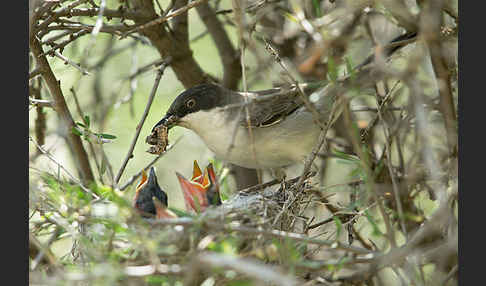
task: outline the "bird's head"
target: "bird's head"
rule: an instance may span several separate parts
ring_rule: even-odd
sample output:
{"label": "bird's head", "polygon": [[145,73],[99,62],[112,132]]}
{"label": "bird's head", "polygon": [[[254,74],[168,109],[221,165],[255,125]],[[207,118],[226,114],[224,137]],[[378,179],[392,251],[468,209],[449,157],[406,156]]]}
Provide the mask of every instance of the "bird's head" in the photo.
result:
{"label": "bird's head", "polygon": [[[136,210],[144,217],[150,217],[152,216],[159,217],[163,210],[160,208],[167,208],[168,202],[167,194],[161,189],[158,183],[155,171],[155,167],[151,167],[148,174],[142,169],[142,178],[136,188],[136,192],[133,201],[133,205]],[[160,201],[160,205],[153,203],[155,198],[159,203]]]}
{"label": "bird's head", "polygon": [[221,204],[219,185],[215,172],[211,163],[205,168],[204,173],[202,173],[196,160],[194,161],[193,174],[190,180],[187,179],[182,175],[176,172],[176,174],[182,189],[187,210],[196,212],[197,213],[201,212],[211,205],[217,206]]}
{"label": "bird's head", "polygon": [[231,93],[232,92],[216,84],[201,84],[190,88],[178,95],[171,105],[165,116],[154,126],[164,125],[170,129],[177,125],[187,127],[190,115],[201,111],[209,111],[214,108],[223,106],[229,102]]}

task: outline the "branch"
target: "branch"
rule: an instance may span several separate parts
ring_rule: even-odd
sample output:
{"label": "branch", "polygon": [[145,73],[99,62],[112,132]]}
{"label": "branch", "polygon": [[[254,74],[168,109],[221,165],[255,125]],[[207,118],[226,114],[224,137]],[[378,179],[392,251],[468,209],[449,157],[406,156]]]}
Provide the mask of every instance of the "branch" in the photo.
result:
{"label": "branch", "polygon": [[118,183],[128,162],[133,156],[133,151],[135,147],[137,141],[143,125],[147,116],[151,106],[157,90],[159,84],[164,71],[171,61],[171,58],[167,58],[165,61],[165,65],[162,65],[159,69],[157,73],[155,81],[144,112],[140,121],[136,128],[136,132],[128,152],[124,160],[120,169],[115,178],[115,184],[119,184]]}
{"label": "branch", "polygon": [[[149,39],[154,47],[156,47],[162,58],[172,57],[171,68],[180,82],[182,83],[185,89],[204,82],[208,82],[210,78],[200,67],[193,57],[189,46],[177,42],[171,33],[167,32],[163,22],[162,23],[152,24],[141,29],[140,32]],[[130,0],[131,9],[144,11],[144,17],[135,19],[135,23],[141,28],[141,26],[153,20],[158,18],[153,5],[153,1],[149,0]],[[170,17],[174,17],[189,9],[185,6],[186,8],[177,9],[177,13],[169,13]],[[188,5],[195,5],[195,3],[201,3],[196,1]]]}
{"label": "branch", "polygon": [[60,81],[57,80],[45,56],[41,56],[42,52],[42,48],[38,40],[33,37],[30,43],[30,49],[34,55],[37,63],[37,67],[41,69],[41,73],[47,85],[53,100],[53,106],[60,120],[65,126],[65,130],[67,134],[67,139],[68,143],[72,148],[75,159],[74,161],[79,163],[81,180],[87,186],[90,182],[94,182],[94,177],[90,165],[88,156],[84,148],[80,137],[72,133],[72,129],[75,125],[71,114],[65,101],[64,96],[60,87]]}
{"label": "branch", "polygon": [[442,51],[444,48],[440,40],[441,33],[442,13],[444,1],[428,1],[425,10],[422,14],[422,35],[427,44],[434,72],[436,76],[436,79],[439,92],[439,107],[445,122],[445,126],[447,137],[447,141],[450,155],[457,156],[457,122],[456,115],[451,87],[451,75],[448,68]]}
{"label": "branch", "polygon": [[132,33],[139,32],[150,27],[154,27],[155,25],[159,25],[167,21],[172,18],[180,15],[186,12],[190,9],[204,2],[209,1],[207,0],[196,0],[189,3],[189,4],[163,16],[144,24],[138,26],[124,33],[122,37],[123,38]]}
{"label": "branch", "polygon": [[[143,168],[143,170],[148,171],[151,166],[153,165],[161,158],[171,149],[182,139],[182,136],[175,140],[174,144],[169,145],[166,149],[167,150],[156,157],[156,158],[151,161],[148,165]],[[136,180],[141,176],[142,172],[141,170],[140,172],[139,172],[131,177],[127,181],[124,185],[119,188],[120,191],[123,191],[128,187]]]}
{"label": "branch", "polygon": [[234,48],[222,24],[217,17],[215,13],[208,3],[201,3],[196,9],[201,19],[204,23],[209,33],[210,34],[217,49],[223,64],[223,86],[224,86],[230,89],[236,89],[242,74],[238,54]]}
{"label": "branch", "polygon": [[84,69],[69,59],[61,54],[57,51],[54,51],[54,55],[64,61],[65,64],[68,64],[72,66],[78,70],[83,74],[81,75],[92,75],[88,71]]}

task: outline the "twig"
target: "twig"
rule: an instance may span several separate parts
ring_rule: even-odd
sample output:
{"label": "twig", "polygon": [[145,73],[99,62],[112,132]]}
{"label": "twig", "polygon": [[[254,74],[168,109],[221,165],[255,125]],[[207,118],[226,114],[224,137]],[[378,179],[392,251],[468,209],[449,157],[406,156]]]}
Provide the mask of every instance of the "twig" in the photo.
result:
{"label": "twig", "polygon": [[[173,144],[169,145],[166,149],[167,150],[156,157],[156,158],[151,161],[148,165],[143,168],[143,170],[147,171],[153,165],[170,150],[182,139],[182,135],[181,137],[177,138]],[[141,170],[140,172],[139,172],[128,179],[128,180],[124,185],[119,188],[120,191],[123,191],[134,182],[137,178],[141,176],[142,172]]]}
{"label": "twig", "polygon": [[130,80],[146,72],[151,70],[151,69],[159,66],[165,63],[165,60],[163,59],[158,59],[137,69],[137,70],[130,75],[125,78],[126,79],[130,79]]}
{"label": "twig", "polygon": [[[32,269],[30,270],[34,271],[44,257],[47,255],[48,259],[47,259],[51,264],[55,265],[58,263],[53,259],[55,259],[49,248],[51,245],[58,237],[61,233],[61,228],[57,225],[56,228],[47,242],[45,246],[42,247],[32,263]],[[33,234],[28,233],[31,235]]]}
{"label": "twig", "polygon": [[174,225],[191,226],[197,224],[201,224],[206,227],[217,230],[228,232],[234,231],[246,234],[259,235],[284,239],[288,239],[311,244],[328,246],[332,249],[337,249],[351,252],[360,255],[376,255],[373,251],[358,247],[346,245],[334,240],[323,240],[309,237],[309,236],[296,233],[283,231],[272,229],[255,228],[243,226],[239,226],[224,224],[220,222],[204,221],[195,220],[191,218],[186,217],[182,218],[149,220],[149,223],[155,226],[160,225]]}
{"label": "twig", "polygon": [[202,253],[197,256],[197,260],[199,261],[201,266],[208,267],[221,267],[227,269],[231,269],[257,280],[274,285],[290,286],[291,285],[298,285],[297,281],[292,275],[284,274],[282,270],[278,271],[277,268],[271,267],[262,263],[260,261],[241,258],[226,254],[212,253]]}
{"label": "twig", "polygon": [[93,196],[94,198],[99,199],[99,197],[89,189],[85,187],[79,179],[78,179],[73,175],[61,164],[54,158],[54,156],[44,149],[30,136],[29,137],[30,141],[32,141],[40,151],[44,154],[60,168],[67,174],[71,177],[71,179],[75,182],[85,191]]}
{"label": "twig", "polygon": [[68,64],[74,67],[80,71],[83,75],[92,75],[88,71],[84,69],[69,59],[61,54],[57,51],[54,51],[54,55],[59,58],[65,62],[65,64]]}
{"label": "twig", "polygon": [[[371,129],[373,129],[378,121],[379,117],[377,113],[375,116],[368,125],[361,133],[360,136],[361,138],[361,142],[364,143],[368,141],[368,138],[371,133]],[[386,95],[384,99],[383,99],[378,107],[378,110],[383,110],[384,106],[393,100],[392,93],[394,96],[393,92],[400,82],[398,79]]]}
{"label": "twig", "polygon": [[[100,182],[104,184],[102,176],[103,175],[101,169],[100,165],[97,160],[95,151],[93,145],[91,141],[87,140],[88,142],[89,149],[90,151],[98,171]],[[76,108],[79,116],[81,117],[79,118],[84,118],[85,116],[83,111],[82,110],[77,97],[74,87],[70,87],[72,88],[70,90],[73,96],[75,103]]]}
{"label": "twig", "polygon": [[[277,184],[282,183],[282,181],[277,179],[272,180],[266,183],[259,184],[239,191],[241,193],[247,193],[245,194],[253,193],[266,188]],[[283,182],[286,184],[293,184],[297,182],[300,178],[302,176],[300,176],[293,178]],[[316,172],[310,172],[306,174],[306,179],[312,177],[316,175]]]}
{"label": "twig", "polygon": [[53,108],[53,106],[52,101],[48,100],[36,99],[29,97],[29,103],[36,106],[43,107]]}
{"label": "twig", "polygon": [[36,68],[30,72],[29,75],[29,80],[41,74],[41,70],[40,68]]}
{"label": "twig", "polygon": [[124,160],[120,169],[115,178],[115,184],[119,184],[118,183],[128,162],[133,156],[133,151],[142,128],[151,106],[157,90],[159,84],[162,76],[165,69],[170,63],[171,57],[165,59],[165,63],[158,69],[155,81],[144,112],[140,121],[136,128],[136,132],[128,151],[128,152]]}
{"label": "twig", "polygon": [[41,31],[48,27],[49,25],[59,18],[58,14],[62,14],[63,13],[68,12],[75,7],[80,5],[87,1],[88,0],[77,0],[79,1],[75,1],[69,5],[64,8],[63,8],[57,12],[51,13],[51,14],[42,24],[38,25],[35,29],[35,31]]}
{"label": "twig", "polygon": [[40,56],[42,53],[42,47],[38,40],[35,37],[31,39],[30,48],[36,60],[37,65],[42,71],[42,75],[47,85],[53,100],[53,106],[60,120],[65,126],[69,145],[73,147],[72,149],[75,161],[78,162],[80,169],[81,179],[84,184],[87,184],[94,181],[94,177],[90,165],[88,156],[82,144],[80,137],[72,133],[72,129],[74,126],[74,122],[65,100],[61,88],[60,83],[56,78],[45,56]]}
{"label": "twig", "polygon": [[163,23],[172,18],[177,16],[202,3],[207,1],[209,0],[195,0],[193,1],[187,5],[172,12],[166,15],[146,23],[130,30],[124,33],[121,36],[122,39],[131,34],[135,32],[140,32],[140,31],[149,27]]}
{"label": "twig", "polygon": [[[47,51],[42,53],[41,56],[48,55],[53,55],[55,50],[59,50],[62,54],[63,49],[69,44],[84,35],[89,34],[89,31],[85,30],[81,30],[83,31],[79,31],[76,33],[71,32],[73,31],[67,31],[66,33],[70,34],[70,35],[69,39],[57,44],[53,44],[51,49]],[[47,40],[46,43],[47,45]]]}
{"label": "twig", "polygon": [[265,38],[265,44],[266,44],[265,48],[273,57],[274,55],[275,60],[281,67],[289,78],[290,78],[292,82],[296,87],[306,108],[312,113],[315,122],[323,131],[328,125],[322,123],[320,119],[321,116],[312,102],[308,98],[303,91],[301,87],[298,82],[285,65],[277,52],[270,44]]}
{"label": "twig", "polygon": [[447,275],[439,285],[446,285],[447,281],[449,281],[458,271],[458,264],[456,264]]}

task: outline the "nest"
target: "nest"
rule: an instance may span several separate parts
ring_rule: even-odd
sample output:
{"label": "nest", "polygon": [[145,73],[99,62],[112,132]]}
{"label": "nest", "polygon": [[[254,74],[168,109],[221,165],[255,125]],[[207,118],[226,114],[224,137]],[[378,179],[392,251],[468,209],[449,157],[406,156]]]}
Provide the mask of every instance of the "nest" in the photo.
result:
{"label": "nest", "polygon": [[282,183],[275,181],[240,191],[220,206],[212,206],[196,216],[190,217],[182,217],[174,219],[149,219],[150,231],[150,236],[158,241],[159,247],[172,248],[172,253],[161,263],[184,265],[193,252],[208,249],[212,242],[218,242],[232,238],[235,242],[239,254],[245,256],[252,256],[258,253],[265,255],[267,246],[271,244],[272,240],[268,238],[271,231],[295,232],[300,233],[302,229],[296,221],[299,214],[299,201],[297,201],[299,194],[309,188],[308,178],[315,175],[315,173],[309,173],[301,187],[297,187],[299,177]]}

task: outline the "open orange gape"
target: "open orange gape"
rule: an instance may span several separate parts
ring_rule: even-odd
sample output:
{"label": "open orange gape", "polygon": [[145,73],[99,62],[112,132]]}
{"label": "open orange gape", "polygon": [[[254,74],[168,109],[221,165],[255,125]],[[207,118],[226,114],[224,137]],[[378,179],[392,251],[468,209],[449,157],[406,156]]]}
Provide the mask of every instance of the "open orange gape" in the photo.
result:
{"label": "open orange gape", "polygon": [[[198,165],[197,161],[194,161],[193,173],[191,179],[189,180],[179,173],[175,172],[181,186],[187,211],[197,213],[203,212],[209,205],[221,205],[219,189],[219,185],[212,163],[208,164],[203,173]],[[133,201],[133,206],[142,217],[169,218],[174,218],[178,216],[168,209],[168,200],[166,192],[159,186],[155,172],[155,168],[151,167],[148,176],[144,169],[142,172],[142,178],[136,188],[136,192]]]}
{"label": "open orange gape", "polygon": [[176,173],[183,192],[185,204],[188,211],[192,211],[199,213],[205,210],[209,205],[221,205],[221,202],[219,190],[219,184],[214,171],[212,163],[208,164],[203,173],[200,168],[196,160],[194,162],[192,179],[189,180],[179,173]]}

